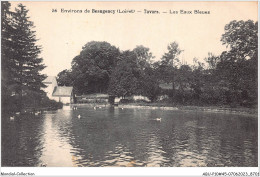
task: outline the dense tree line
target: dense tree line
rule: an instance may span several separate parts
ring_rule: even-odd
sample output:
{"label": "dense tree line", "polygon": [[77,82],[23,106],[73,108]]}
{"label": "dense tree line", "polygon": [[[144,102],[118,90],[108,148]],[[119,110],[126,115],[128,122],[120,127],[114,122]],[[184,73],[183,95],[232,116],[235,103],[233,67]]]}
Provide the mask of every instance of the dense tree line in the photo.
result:
{"label": "dense tree line", "polygon": [[1,4],[2,11],[1,16],[2,23],[1,24],[1,32],[2,36],[1,41],[1,54],[2,74],[1,78],[2,86],[1,85],[2,93],[2,104],[4,108],[3,111],[20,111],[27,107],[42,107],[51,104],[55,105],[55,103],[50,101],[46,96],[41,88],[46,87],[42,82],[46,77],[39,72],[46,67],[42,64],[43,59],[39,57],[41,50],[40,46],[36,45],[37,40],[35,34],[33,22],[29,20],[27,8],[21,4],[16,7],[14,12],[10,12],[10,2],[3,1]]}
{"label": "dense tree line", "polygon": [[[257,104],[257,71],[258,23],[250,20],[246,21],[232,21],[225,26],[225,32],[222,36],[221,41],[228,48],[221,55],[216,56],[211,53],[205,58],[205,62],[199,62],[195,57],[193,65],[184,64],[180,62],[179,57],[183,50],[180,49],[177,42],[173,42],[168,45],[166,53],[156,62],[152,62],[153,56],[148,47],[138,46],[131,51],[121,51],[117,48],[106,42],[99,42],[93,41],[86,44],[78,56],[73,59],[71,69],[62,71],[58,75],[58,82],[62,85],[73,85],[77,94],[100,93],[107,93],[114,96],[123,97],[134,95],[141,95],[146,96],[152,101],[158,101],[158,95],[169,95],[166,101],[174,104],[191,105],[208,105],[253,106]],[[162,83],[168,85],[168,88],[160,87]]]}

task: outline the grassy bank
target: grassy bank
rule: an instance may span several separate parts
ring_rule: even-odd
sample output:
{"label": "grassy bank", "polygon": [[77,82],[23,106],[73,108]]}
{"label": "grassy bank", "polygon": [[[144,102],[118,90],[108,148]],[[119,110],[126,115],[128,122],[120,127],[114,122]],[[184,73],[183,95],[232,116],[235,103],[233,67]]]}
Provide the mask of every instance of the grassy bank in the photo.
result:
{"label": "grassy bank", "polygon": [[[142,102],[133,102],[129,103],[120,103],[114,107],[123,108],[129,108],[148,109],[153,109],[172,110],[176,110],[195,111],[203,111],[207,112],[224,113],[228,113],[246,115],[250,115],[256,117],[258,116],[258,109],[256,108],[237,107],[219,106],[189,106],[177,105],[170,103],[162,103],[154,102],[156,103]],[[101,107],[107,107],[111,106],[110,104],[96,103],[82,103],[78,104],[72,104],[76,106],[80,106]]]}
{"label": "grassy bank", "polygon": [[189,106],[177,105],[169,103],[156,103],[158,102],[152,103],[139,102],[137,103],[119,104],[119,107],[130,107],[151,108],[156,108],[170,110],[177,110],[175,109],[182,110],[197,111],[216,112],[228,113],[243,114],[248,114],[256,116],[258,115],[258,111],[257,107],[255,108],[238,107],[220,106]]}

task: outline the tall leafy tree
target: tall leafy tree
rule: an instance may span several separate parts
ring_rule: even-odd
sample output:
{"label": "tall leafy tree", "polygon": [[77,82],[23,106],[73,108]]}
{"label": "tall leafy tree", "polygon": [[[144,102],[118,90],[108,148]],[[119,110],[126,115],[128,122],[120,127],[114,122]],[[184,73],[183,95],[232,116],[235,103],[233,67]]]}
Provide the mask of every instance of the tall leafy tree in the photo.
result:
{"label": "tall leafy tree", "polygon": [[226,87],[228,87],[231,98],[230,102],[241,103],[251,102],[256,102],[257,94],[257,73],[258,41],[258,22],[254,22],[251,20],[246,21],[232,21],[225,26],[225,32],[222,36],[221,42],[229,48],[229,50],[223,52],[220,57],[220,61],[217,66],[217,71],[222,81],[226,83]]}
{"label": "tall leafy tree", "polygon": [[188,93],[190,95],[191,86],[192,80],[192,70],[190,66],[186,65],[181,65],[176,72],[175,77],[176,88],[177,86],[178,88],[178,96],[177,94],[179,101],[180,101],[184,104],[186,97],[188,97]]}
{"label": "tall leafy tree", "polygon": [[140,84],[139,79],[141,75],[140,76],[140,71],[137,66],[136,59],[137,61],[137,57],[135,53],[131,51],[124,51],[118,58],[118,62],[116,67],[114,68],[110,78],[109,86],[108,90],[108,94],[120,97],[130,96],[138,92],[138,88],[140,88]]}
{"label": "tall leafy tree", "polygon": [[167,48],[168,50],[168,52],[167,52],[163,55],[159,64],[157,64],[157,71],[160,73],[162,81],[168,83],[172,83],[172,96],[174,96],[175,92],[175,77],[177,69],[180,63],[179,60],[179,56],[182,51],[179,47],[178,43],[177,42],[173,42],[169,44]]}
{"label": "tall leafy tree", "polygon": [[149,48],[139,45],[140,46],[135,46],[137,47],[133,49],[133,53],[135,53],[137,58],[136,65],[139,70],[140,76],[138,79],[138,88],[135,94],[139,94],[145,96],[147,96],[152,102],[155,101],[159,93],[159,81],[157,76],[153,65],[152,60],[154,57],[152,53]]}
{"label": "tall leafy tree", "polygon": [[106,93],[108,88],[109,78],[112,72],[112,70],[115,66],[117,62],[117,58],[120,54],[119,49],[106,42],[101,42],[91,41],[86,44],[82,49],[79,55],[74,58],[72,62],[72,76],[74,79],[73,85],[74,85],[77,92],[82,94],[83,93],[95,93],[99,92]]}
{"label": "tall leafy tree", "polygon": [[133,49],[133,52],[136,54],[137,58],[137,66],[142,70],[144,70],[146,68],[151,67],[151,62],[153,61],[151,61],[154,57],[150,51],[150,49],[141,45],[137,46],[135,46],[137,47]]}
{"label": "tall leafy tree", "polygon": [[221,40],[223,44],[230,48],[230,52],[235,57],[233,58],[236,62],[236,60],[240,60],[251,59],[257,56],[258,38],[258,22],[253,22],[252,20],[244,21],[238,21],[234,20],[225,26],[225,32],[222,36]]}
{"label": "tall leafy tree", "polygon": [[72,75],[72,71],[70,70],[65,69],[65,70],[62,71],[58,74],[57,79],[58,85],[67,86],[72,86],[73,84],[73,80],[74,80]]}
{"label": "tall leafy tree", "polygon": [[160,92],[159,84],[159,80],[156,71],[155,73],[155,68],[151,67],[146,67],[144,71],[143,71],[140,80],[139,78],[140,88],[141,86],[140,90],[141,90],[140,94],[149,98],[151,101],[152,102],[156,101],[157,98]]}

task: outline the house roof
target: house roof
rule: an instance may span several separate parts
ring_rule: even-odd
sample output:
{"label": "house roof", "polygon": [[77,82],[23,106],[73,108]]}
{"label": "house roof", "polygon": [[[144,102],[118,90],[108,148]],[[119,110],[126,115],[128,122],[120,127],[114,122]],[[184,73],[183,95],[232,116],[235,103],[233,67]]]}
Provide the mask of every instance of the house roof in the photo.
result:
{"label": "house roof", "polygon": [[73,88],[74,87],[61,86],[57,86],[56,88],[55,86],[52,96],[71,96]]}
{"label": "house roof", "polygon": [[55,78],[55,76],[48,76],[43,82],[43,83],[47,83],[51,84]]}

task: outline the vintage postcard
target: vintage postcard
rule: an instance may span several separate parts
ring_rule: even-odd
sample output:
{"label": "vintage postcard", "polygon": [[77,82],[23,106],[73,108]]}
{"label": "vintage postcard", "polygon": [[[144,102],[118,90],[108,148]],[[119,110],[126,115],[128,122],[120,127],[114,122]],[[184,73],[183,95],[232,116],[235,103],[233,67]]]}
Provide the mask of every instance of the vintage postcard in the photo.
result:
{"label": "vintage postcard", "polygon": [[[122,1],[118,2],[56,1],[1,1],[1,158],[2,176],[63,175],[172,175],[235,176],[258,176],[258,18],[258,1],[253,1],[210,1],[192,2],[188,1],[146,2],[136,2]],[[77,167],[75,168],[48,168],[50,167]],[[90,168],[92,167],[119,167],[117,168]]]}

